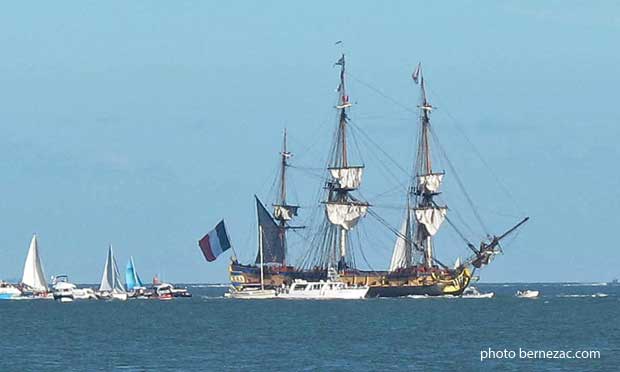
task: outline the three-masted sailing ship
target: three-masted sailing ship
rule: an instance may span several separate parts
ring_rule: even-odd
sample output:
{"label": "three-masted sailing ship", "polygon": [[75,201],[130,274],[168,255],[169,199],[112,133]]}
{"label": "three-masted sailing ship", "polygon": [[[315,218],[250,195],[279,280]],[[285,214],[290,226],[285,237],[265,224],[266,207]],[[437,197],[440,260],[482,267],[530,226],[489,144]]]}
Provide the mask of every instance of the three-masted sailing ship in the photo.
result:
{"label": "three-masted sailing ship", "polygon": [[405,216],[399,230],[394,229],[396,240],[389,268],[385,271],[363,270],[355,267],[349,247],[349,236],[360,220],[368,214],[371,205],[355,193],[361,187],[364,166],[355,163],[348,152],[348,110],[351,106],[345,83],[345,59],[344,53],[335,65],[340,66],[338,101],[335,107],[338,112],[338,125],[330,155],[324,197],[321,203],[325,213],[317,238],[313,239],[310,248],[315,258],[310,265],[306,263],[296,267],[287,262],[287,231],[295,227],[289,224],[297,215],[299,206],[287,204],[286,185],[286,172],[291,153],[286,150],[286,131],[280,160],[279,193],[271,214],[260,200],[256,197],[257,214],[263,253],[262,260],[257,256],[255,264],[243,265],[234,257],[228,269],[232,285],[238,288],[251,287],[261,283],[269,289],[291,284],[294,279],[316,280],[325,279],[328,270],[336,269],[342,281],[350,285],[370,285],[368,296],[393,297],[411,295],[460,295],[472,281],[475,270],[487,265],[500,250],[499,243],[529,219],[524,219],[504,233],[497,236],[490,235],[476,246],[465,239],[465,244],[472,253],[468,259],[449,267],[437,259],[434,250],[434,239],[446,218],[449,208],[436,202],[445,173],[436,171],[433,167],[430,143],[431,114],[433,107],[427,98],[425,84],[419,64],[413,76],[420,89],[418,146],[411,183],[406,192]]}

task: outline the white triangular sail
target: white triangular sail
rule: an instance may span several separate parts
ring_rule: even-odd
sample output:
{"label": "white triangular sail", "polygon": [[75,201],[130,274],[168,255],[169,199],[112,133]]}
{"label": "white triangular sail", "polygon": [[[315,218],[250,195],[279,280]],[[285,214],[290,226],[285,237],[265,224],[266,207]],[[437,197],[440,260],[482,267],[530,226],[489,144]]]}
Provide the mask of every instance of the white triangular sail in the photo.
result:
{"label": "white triangular sail", "polygon": [[368,205],[364,204],[329,202],[331,203],[326,203],[326,213],[329,220],[332,224],[340,226],[346,230],[350,230],[358,223],[359,219],[366,215],[368,209]]}
{"label": "white triangular sail", "polygon": [[447,207],[430,207],[426,208],[416,208],[415,211],[416,220],[425,226],[426,230],[430,236],[434,236],[436,234],[444,220],[447,213]]}
{"label": "white triangular sail", "polygon": [[343,167],[341,168],[330,168],[330,173],[333,178],[338,182],[339,188],[343,189],[352,190],[359,188],[362,181],[363,167]]}
{"label": "white triangular sail", "polygon": [[47,285],[41,261],[38,250],[38,244],[36,235],[34,235],[31,241],[24,267],[23,274],[21,282],[36,291],[47,291]]}
{"label": "white triangular sail", "polygon": [[427,191],[425,192],[435,193],[438,191],[441,185],[444,175],[443,173],[430,173],[432,174],[421,175],[417,177],[418,184],[418,188]]}
{"label": "white triangular sail", "polygon": [[104,291],[119,293],[124,293],[126,292],[120,279],[120,275],[114,256],[113,251],[110,245],[109,249],[99,290]]}
{"label": "white triangular sail", "polygon": [[407,238],[409,219],[405,217],[396,240],[390,265],[389,271],[393,272],[401,268],[406,268],[410,263],[408,248],[409,244],[407,244],[406,238]]}

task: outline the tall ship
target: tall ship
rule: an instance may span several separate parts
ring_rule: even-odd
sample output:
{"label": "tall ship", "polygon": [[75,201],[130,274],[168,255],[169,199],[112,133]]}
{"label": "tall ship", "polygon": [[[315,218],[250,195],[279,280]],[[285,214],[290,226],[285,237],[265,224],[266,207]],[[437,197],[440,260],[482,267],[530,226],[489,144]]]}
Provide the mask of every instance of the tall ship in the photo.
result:
{"label": "tall ship", "polygon": [[[350,120],[348,112],[352,105],[347,92],[344,53],[335,65],[340,67],[337,105],[337,125],[330,150],[328,165],[325,170],[321,207],[324,213],[305,249],[302,259],[294,265],[288,262],[287,234],[290,230],[304,228],[293,223],[300,206],[289,204],[287,196],[287,171],[291,154],[287,148],[286,131],[280,156],[280,166],[278,180],[278,194],[270,212],[260,199],[256,198],[259,239],[262,243],[262,260],[258,254],[254,263],[242,264],[234,256],[229,266],[231,284],[238,289],[255,286],[262,282],[266,289],[288,286],[296,279],[311,281],[325,280],[329,270],[337,270],[340,279],[348,285],[368,285],[368,297],[395,297],[411,295],[461,295],[475,277],[475,271],[490,263],[495,256],[501,252],[500,242],[526,222],[527,216],[506,231],[498,235],[487,234],[486,238],[475,245],[457,230],[463,245],[470,253],[468,258],[449,266],[438,259],[435,250],[435,237],[448,219],[448,206],[439,201],[440,190],[446,173],[434,169],[431,149],[432,137],[431,114],[434,108],[428,100],[420,63],[411,77],[420,88],[419,119],[416,156],[410,180],[404,196],[403,218],[399,228],[391,227],[360,194],[365,166],[355,162],[349,149]],[[380,221],[394,234],[394,246],[388,270],[359,269],[356,265],[350,242],[352,233],[360,221],[370,213]],[[369,244],[366,248],[375,249]]]}

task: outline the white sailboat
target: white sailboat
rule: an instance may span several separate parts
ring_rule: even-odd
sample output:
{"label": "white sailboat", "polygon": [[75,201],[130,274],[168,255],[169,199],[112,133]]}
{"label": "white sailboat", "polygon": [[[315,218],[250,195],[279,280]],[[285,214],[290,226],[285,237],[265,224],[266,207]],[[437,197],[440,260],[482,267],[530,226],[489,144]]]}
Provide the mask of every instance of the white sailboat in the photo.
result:
{"label": "white sailboat", "polygon": [[110,245],[109,249],[98,294],[98,297],[104,299],[108,299],[127,300],[128,296],[121,281],[119,272],[113,252],[112,246]]}
{"label": "white sailboat", "polygon": [[27,294],[28,292],[37,297],[47,297],[48,291],[48,287],[43,268],[39,254],[37,237],[35,233],[31,241],[29,249],[24,266],[21,284]]}
{"label": "white sailboat", "polygon": [[229,290],[225,295],[225,297],[239,299],[270,299],[276,297],[276,291],[273,289],[265,289],[264,284],[263,239],[263,230],[261,225],[259,223],[259,246],[260,268],[260,288],[247,286],[239,290],[232,285]]}

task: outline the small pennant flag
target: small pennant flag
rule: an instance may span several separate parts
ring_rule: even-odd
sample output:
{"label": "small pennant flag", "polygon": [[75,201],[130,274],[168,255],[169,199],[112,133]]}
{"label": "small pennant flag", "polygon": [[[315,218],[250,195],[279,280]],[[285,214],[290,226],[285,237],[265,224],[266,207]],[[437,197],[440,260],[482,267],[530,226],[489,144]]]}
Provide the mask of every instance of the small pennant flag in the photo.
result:
{"label": "small pennant flag", "polygon": [[214,261],[220,254],[229,249],[231,245],[229,237],[225,227],[224,221],[222,219],[216,226],[216,227],[201,239],[199,241],[199,246],[205,257],[208,262]]}
{"label": "small pennant flag", "polygon": [[418,64],[412,75],[412,77],[415,83],[418,84],[419,80],[420,73],[421,69],[421,63],[418,63]]}

